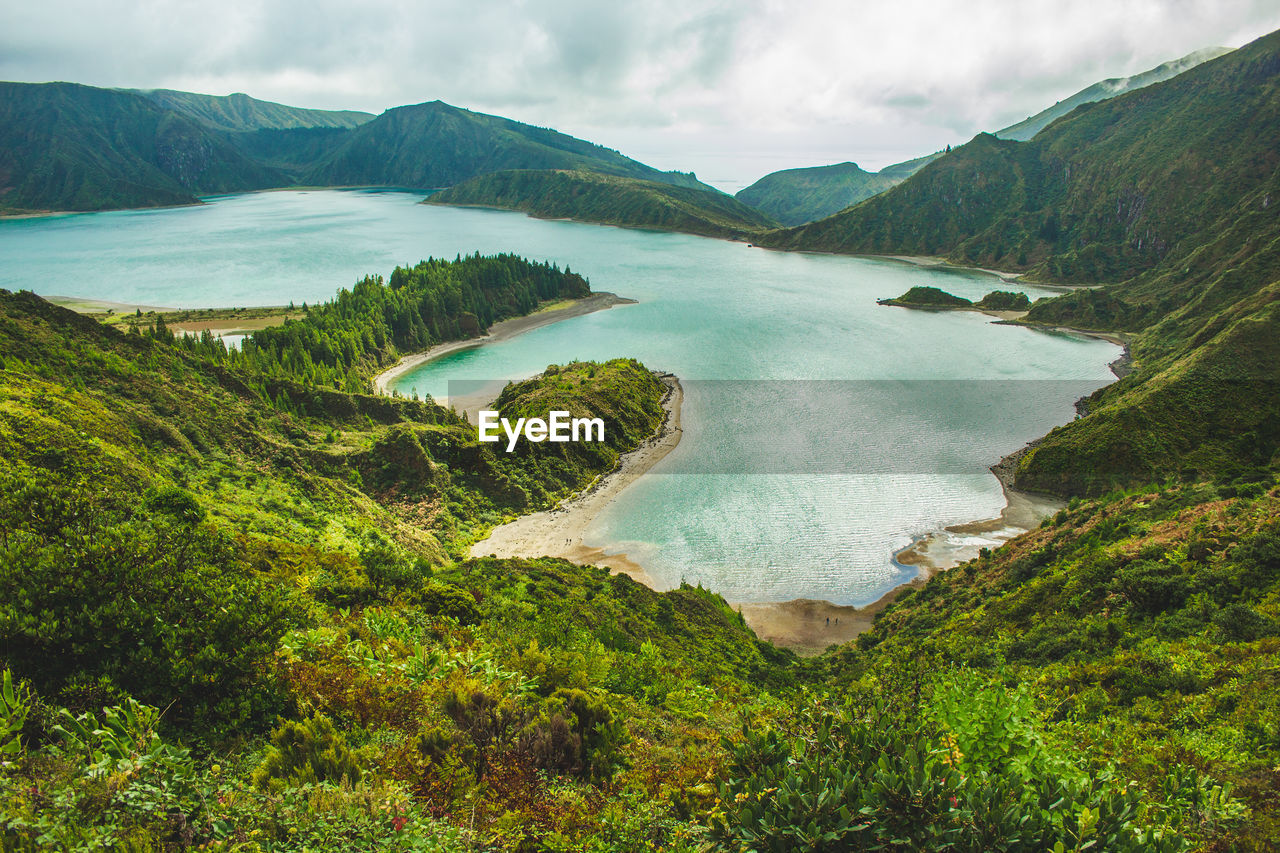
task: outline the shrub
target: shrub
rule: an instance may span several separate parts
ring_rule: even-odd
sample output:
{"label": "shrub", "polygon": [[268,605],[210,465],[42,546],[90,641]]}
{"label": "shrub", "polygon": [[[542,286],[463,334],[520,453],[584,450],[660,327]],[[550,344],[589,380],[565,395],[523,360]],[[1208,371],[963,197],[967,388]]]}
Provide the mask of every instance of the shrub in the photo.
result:
{"label": "shrub", "polygon": [[73,683],[96,684],[109,693],[113,687],[168,710],[165,721],[185,726],[197,721],[218,727],[262,722],[282,707],[282,699],[264,672],[284,631],[295,621],[284,594],[261,580],[240,562],[233,540],[208,524],[192,524],[190,508],[179,492],[158,495],[155,502],[178,512],[135,512],[123,497],[90,494],[84,487],[61,487],[48,478],[32,477],[28,482],[0,481],[0,563],[0,643],[16,671],[45,695],[57,695]]}
{"label": "shrub", "polygon": [[1222,636],[1227,642],[1250,642],[1280,633],[1280,627],[1276,621],[1261,614],[1251,607],[1241,602],[1235,602],[1224,607],[1214,618],[1214,623],[1220,630]]}
{"label": "shrub", "polygon": [[427,613],[453,618],[463,625],[477,624],[480,620],[480,614],[474,597],[468,591],[450,584],[432,583],[413,596],[415,602]]}
{"label": "shrub", "polygon": [[259,787],[276,791],[308,784],[349,782],[354,783],[361,779],[362,774],[344,740],[327,717],[317,714],[306,721],[286,721],[271,734],[271,745],[263,762],[253,773],[253,782]]}
{"label": "shrub", "polygon": [[[1170,851],[1184,849],[1181,841],[1144,828],[1138,820],[1139,792],[1112,782],[1108,775],[1045,773],[1046,762],[1026,753],[1037,741],[1022,724],[986,726],[982,736],[994,737],[967,761],[955,749],[954,734],[926,720],[908,718],[879,707],[861,711],[815,707],[808,710],[794,733],[744,726],[741,744],[729,745],[734,756],[729,779],[720,786],[720,803],[709,814],[710,849],[721,851],[848,851],[900,849],[949,851],[1046,850]],[[992,697],[978,697],[978,704],[988,709],[999,704]],[[983,763],[996,754],[1003,758],[991,766]],[[1024,771],[1032,766],[1042,768],[1028,777]]]}
{"label": "shrub", "polygon": [[573,774],[582,778],[609,779],[622,765],[621,749],[629,739],[625,726],[600,692],[560,688],[547,700],[545,712],[522,731],[520,747],[540,768]]}

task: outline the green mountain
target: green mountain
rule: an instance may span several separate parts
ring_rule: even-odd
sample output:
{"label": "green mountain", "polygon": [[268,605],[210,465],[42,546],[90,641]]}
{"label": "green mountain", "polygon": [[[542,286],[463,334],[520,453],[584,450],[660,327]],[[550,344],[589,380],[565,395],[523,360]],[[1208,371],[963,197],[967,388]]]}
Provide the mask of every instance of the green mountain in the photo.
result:
{"label": "green mountain", "polygon": [[[867,173],[851,163],[771,173],[735,195],[738,199],[766,213],[786,226],[797,226],[822,219],[895,186],[944,154],[937,153],[885,167],[876,173]],[[1104,100],[1169,79],[1202,63],[1230,52],[1229,48],[1206,48],[1134,76],[1109,79],[1095,84],[1016,124],[995,132],[997,138],[1027,141],[1054,120],[1070,112],[1079,105]]]}
{"label": "green mountain", "polygon": [[136,91],[165,108],[189,117],[218,133],[250,160],[283,172],[283,184],[296,183],[302,174],[334,151],[345,139],[349,130],[373,119],[373,114],[356,111],[332,111],[299,108],[256,99],[240,93],[227,96],[214,96],[162,89]]}
{"label": "green mountain", "polygon": [[889,166],[876,173],[869,173],[850,162],[820,167],[786,170],[769,174],[735,194],[736,198],[785,225],[796,226],[824,218],[895,186],[944,154],[936,153]]}
{"label": "green mountain", "polygon": [[1083,104],[1104,100],[1172,78],[1202,63],[1229,53],[1232,49],[1223,47],[1213,47],[1196,51],[1179,59],[1163,63],[1155,68],[1132,76],[1108,79],[1092,85],[1056,103],[1052,106],[1015,124],[995,132],[996,137],[1021,141],[1029,140],[1048,124]]}
{"label": "green mountain", "polygon": [[864,171],[853,163],[847,162],[830,166],[785,170],[769,174],[734,195],[738,200],[764,213],[784,225],[793,226],[823,218],[892,187],[900,180]]}
{"label": "green mountain", "polygon": [[355,185],[432,189],[452,186],[477,175],[515,169],[554,169],[585,170],[709,190],[691,174],[658,171],[614,151],[549,129],[531,126],[505,118],[478,113],[435,101],[392,109],[353,130],[339,147],[303,176],[304,183],[328,186]]}
{"label": "green mountain", "polygon": [[11,84],[0,84],[0,211],[89,210],[195,203],[197,195],[291,186],[391,186],[409,188],[443,188],[478,175],[512,168],[581,169],[716,193],[691,174],[658,171],[609,149],[553,131],[434,102],[390,110],[375,118],[363,113],[299,109],[238,95],[221,97],[162,90],[106,90],[72,84]]}
{"label": "green mountain", "polygon": [[1033,305],[1026,322],[1141,333],[1130,344],[1140,369],[1088,401],[1088,415],[1052,433],[1021,460],[1017,475],[1020,486],[1062,493],[1097,493],[1119,485],[1156,481],[1172,476],[1235,478],[1272,463],[1277,444],[1277,290],[1280,285],[1280,220],[1272,200],[1280,197],[1274,139],[1280,138],[1280,34],[1273,34],[1170,80],[1106,101],[1082,106],[1023,143],[982,134],[894,189],[826,220],[759,239],[770,246],[842,252],[942,254],[958,262],[1020,270],[1034,278],[1082,283],[1113,282],[1100,290],[1084,290]]}
{"label": "green mountain", "polygon": [[217,130],[232,132],[243,132],[261,130],[282,130],[298,128],[354,128],[374,118],[373,114],[349,110],[335,111],[299,108],[253,98],[243,93],[219,96],[192,93],[166,89],[131,90],[151,100],[162,107],[183,114]]}
{"label": "green mountain", "polygon": [[668,230],[726,238],[745,238],[777,226],[767,216],[718,191],[577,170],[512,170],[478,176],[428,197],[425,203],[483,206],[523,211],[539,218],[565,218],[615,225]]}
{"label": "green mountain", "polygon": [[64,83],[32,84],[0,83],[0,210],[91,210],[195,203],[197,195],[248,190],[280,185],[281,175],[273,169],[253,161],[215,133],[190,118],[165,109],[137,94]]}

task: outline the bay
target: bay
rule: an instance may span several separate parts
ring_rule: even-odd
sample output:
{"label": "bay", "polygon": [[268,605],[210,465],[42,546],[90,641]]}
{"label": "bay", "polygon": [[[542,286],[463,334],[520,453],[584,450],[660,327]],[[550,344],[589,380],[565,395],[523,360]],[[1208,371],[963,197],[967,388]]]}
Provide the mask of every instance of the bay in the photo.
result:
{"label": "bay", "polygon": [[699,582],[741,602],[821,597],[839,603],[866,603],[915,572],[890,558],[916,535],[1000,512],[1004,495],[986,466],[1074,415],[1073,400],[1113,379],[1106,366],[1119,349],[1101,340],[1000,325],[978,313],[917,311],[878,306],[875,301],[923,284],[975,299],[993,289],[1015,289],[1036,297],[1052,293],[976,271],[925,267],[894,260],[783,253],[694,236],[531,219],[516,213],[419,205],[415,194],[380,191],[288,191],[213,198],[205,206],[0,221],[0,287],[129,303],[178,307],[225,307],[322,301],[368,272],[386,275],[394,265],[475,252],[511,252],[568,266],[590,278],[592,285],[639,301],[543,327],[501,344],[460,351],[402,376],[394,386],[399,392],[446,396],[450,380],[512,380],[534,374],[550,363],[627,356],[680,376],[685,385],[684,438],[677,449],[612,503],[589,531],[587,543],[630,554],[661,586]]}

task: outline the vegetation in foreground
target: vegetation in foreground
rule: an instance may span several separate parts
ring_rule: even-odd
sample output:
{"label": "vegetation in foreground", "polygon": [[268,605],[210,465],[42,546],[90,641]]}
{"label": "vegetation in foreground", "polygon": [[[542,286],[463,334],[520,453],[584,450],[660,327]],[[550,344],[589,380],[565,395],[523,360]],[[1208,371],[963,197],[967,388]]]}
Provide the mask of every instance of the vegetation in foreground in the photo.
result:
{"label": "vegetation in foreground", "polygon": [[435,326],[513,299],[544,281],[573,281],[542,265],[501,258],[432,262],[373,281],[253,341],[237,359],[208,339],[177,339],[161,324],[128,333],[22,294],[0,296],[0,460],[0,833],[6,847],[283,850],[824,850],[1265,849],[1277,822],[1275,700],[1277,486],[1270,470],[1233,485],[1180,486],[1077,503],[1041,529],[900,599],[860,642],[805,662],[759,641],[718,595],[690,586],[659,594],[621,576],[556,560],[467,560],[464,547],[508,515],[546,506],[605,470],[660,423],[663,385],[634,361],[563,365],[505,390],[498,407],[517,417],[559,408],[606,417],[613,442],[581,454],[553,444],[497,455],[452,413],[426,401],[374,397],[333,388],[326,354],[360,329],[345,376],[367,378],[406,331],[431,314],[432,294],[448,293]]}

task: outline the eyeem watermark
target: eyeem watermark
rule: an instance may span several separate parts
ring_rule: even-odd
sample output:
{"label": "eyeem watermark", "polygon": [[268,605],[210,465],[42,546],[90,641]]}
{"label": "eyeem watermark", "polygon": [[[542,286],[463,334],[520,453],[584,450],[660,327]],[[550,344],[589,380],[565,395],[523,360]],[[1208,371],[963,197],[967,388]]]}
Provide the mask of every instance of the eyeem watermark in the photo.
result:
{"label": "eyeem watermark", "polygon": [[492,410],[479,410],[478,438],[482,442],[501,442],[503,432],[507,439],[506,452],[513,452],[520,436],[533,443],[579,441],[604,442],[604,422],[602,418],[570,418],[570,412],[561,410],[550,411],[548,421],[541,418],[518,418],[514,424],[507,418],[500,417],[500,413]]}

